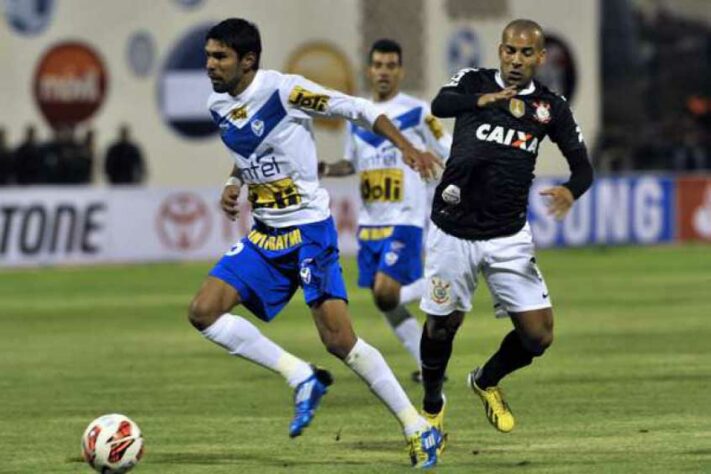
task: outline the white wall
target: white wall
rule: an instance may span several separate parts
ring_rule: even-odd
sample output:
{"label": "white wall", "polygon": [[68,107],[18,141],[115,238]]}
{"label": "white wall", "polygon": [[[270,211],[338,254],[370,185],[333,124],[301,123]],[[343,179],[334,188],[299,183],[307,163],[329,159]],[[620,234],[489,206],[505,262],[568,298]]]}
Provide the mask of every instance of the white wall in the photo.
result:
{"label": "white wall", "polygon": [[[357,84],[362,65],[359,50],[360,6],[358,0],[207,0],[199,8],[185,9],[172,0],[56,0],[52,24],[39,36],[19,36],[4,22],[0,20],[0,102],[3,111],[0,124],[8,129],[10,143],[20,141],[24,126],[30,122],[45,125],[32,96],[32,78],[37,62],[45,50],[54,43],[70,39],[77,39],[88,43],[101,54],[109,70],[109,91],[105,102],[90,124],[98,131],[97,144],[100,151],[114,138],[118,124],[125,122],[132,124],[135,137],[147,154],[151,185],[177,185],[210,186],[223,181],[232,166],[217,136],[206,140],[186,140],[163,123],[157,104],[157,88],[160,66],[176,41],[192,27],[200,23],[217,21],[230,16],[241,16],[256,22],[260,27],[264,45],[262,67],[282,69],[290,52],[305,42],[319,40],[331,42],[348,56],[355,68]],[[599,119],[598,102],[598,0],[509,0],[512,17],[530,17],[568,41],[574,52],[578,67],[577,97],[573,106],[590,144],[596,133]],[[427,0],[426,30],[427,90],[417,94],[431,99],[448,75],[444,55],[448,35],[456,25],[447,20],[443,7],[445,0]],[[140,30],[150,31],[154,38],[158,51],[158,59],[150,76],[138,79],[130,72],[126,62],[126,44],[130,35]],[[497,67],[495,52],[501,29],[508,19],[470,23],[483,39],[487,67]],[[326,159],[338,159],[341,155],[340,132],[319,131],[321,156]],[[538,170],[542,174],[558,174],[567,167],[557,152],[543,146]]]}

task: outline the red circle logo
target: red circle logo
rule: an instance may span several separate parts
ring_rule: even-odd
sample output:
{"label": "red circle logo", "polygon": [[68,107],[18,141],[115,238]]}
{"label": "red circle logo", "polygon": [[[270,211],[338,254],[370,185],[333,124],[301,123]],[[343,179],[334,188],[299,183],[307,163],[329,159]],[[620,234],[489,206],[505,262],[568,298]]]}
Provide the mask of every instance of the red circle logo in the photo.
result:
{"label": "red circle logo", "polygon": [[40,110],[52,127],[77,124],[89,118],[99,109],[105,98],[108,85],[107,71],[101,59],[95,51],[88,46],[78,42],[65,42],[54,46],[42,57],[35,71],[34,84],[34,95]]}
{"label": "red circle logo", "polygon": [[191,193],[177,193],[167,197],[159,208],[157,219],[157,228],[160,239],[166,247],[171,249],[185,251],[198,249],[204,244],[210,234],[211,222],[208,207],[200,197]]}

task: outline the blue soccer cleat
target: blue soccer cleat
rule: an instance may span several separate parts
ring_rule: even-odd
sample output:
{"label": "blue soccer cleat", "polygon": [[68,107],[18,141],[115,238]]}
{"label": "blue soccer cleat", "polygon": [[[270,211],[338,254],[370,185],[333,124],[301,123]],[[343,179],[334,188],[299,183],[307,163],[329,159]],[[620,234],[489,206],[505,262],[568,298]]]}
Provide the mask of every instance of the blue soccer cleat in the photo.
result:
{"label": "blue soccer cleat", "polygon": [[321,369],[315,368],[313,374],[297,386],[294,393],[295,413],[289,427],[289,436],[293,438],[301,435],[303,431],[311,422],[321,399],[327,393],[327,387],[333,383],[333,378],[328,371]]}
{"label": "blue soccer cleat", "polygon": [[437,464],[438,458],[438,453],[444,441],[442,434],[434,427],[430,427],[427,431],[415,433],[407,439],[412,466],[419,469],[428,469],[433,467]]}

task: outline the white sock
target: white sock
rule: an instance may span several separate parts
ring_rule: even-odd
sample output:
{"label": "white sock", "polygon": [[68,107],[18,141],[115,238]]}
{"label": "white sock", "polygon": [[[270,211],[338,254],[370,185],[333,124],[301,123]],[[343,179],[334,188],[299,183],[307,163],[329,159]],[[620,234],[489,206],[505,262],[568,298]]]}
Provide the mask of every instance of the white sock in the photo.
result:
{"label": "white sock", "polygon": [[420,343],[422,332],[422,328],[414,317],[409,317],[393,329],[396,335],[406,349],[416,361],[419,369],[420,365]]}
{"label": "white sock", "polygon": [[345,359],[345,363],[364,380],[375,394],[388,408],[396,417],[402,426],[406,437],[428,429],[428,424],[419,414],[396,379],[390,368],[378,350],[371,346],[361,339],[358,339],[355,345]]}
{"label": "white sock", "polygon": [[225,313],[210,326],[201,332],[208,339],[228,350],[230,354],[244,358],[281,374],[287,381],[290,386],[295,387],[314,373],[309,364],[284,350],[274,342],[262,335],[258,328],[242,317]]}
{"label": "white sock", "polygon": [[423,295],[426,288],[426,286],[424,278],[421,278],[407,286],[402,286],[400,290],[400,304],[404,305],[420,299]]}

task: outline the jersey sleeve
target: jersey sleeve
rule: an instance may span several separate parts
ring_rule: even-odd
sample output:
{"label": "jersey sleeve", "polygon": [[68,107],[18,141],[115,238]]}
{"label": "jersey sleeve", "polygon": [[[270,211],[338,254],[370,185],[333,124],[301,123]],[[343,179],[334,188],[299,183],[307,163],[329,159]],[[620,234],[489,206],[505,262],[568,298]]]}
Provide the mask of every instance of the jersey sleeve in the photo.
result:
{"label": "jersey sleeve", "polygon": [[480,82],[477,77],[479,69],[475,68],[465,68],[460,70],[450,78],[448,82],[442,86],[441,90],[451,90],[465,94],[472,94],[478,92]]}
{"label": "jersey sleeve", "polygon": [[351,123],[346,127],[346,130],[344,144],[344,148],[343,159],[355,164],[357,152],[355,140],[355,125]]}
{"label": "jersey sleeve", "polygon": [[432,114],[428,107],[425,106],[422,127],[424,140],[428,149],[443,160],[448,158],[452,142],[452,137],[444,127],[441,121]]}
{"label": "jersey sleeve", "polygon": [[474,68],[465,68],[456,73],[440,90],[438,94],[432,101],[432,112],[435,116],[443,118],[455,117],[461,113],[476,111],[481,87],[481,83],[478,70]]}
{"label": "jersey sleeve", "polygon": [[548,134],[552,141],[556,143],[563,154],[566,154],[577,149],[583,149],[586,147],[580,126],[576,122],[570,109],[566,101],[563,100],[559,106],[550,127]]}
{"label": "jersey sleeve", "polygon": [[287,75],[280,89],[283,101],[288,108],[300,111],[313,117],[342,118],[370,130],[378,116],[380,115],[371,103],[365,99],[353,97],[331,89],[326,88],[301,76],[295,75]]}

